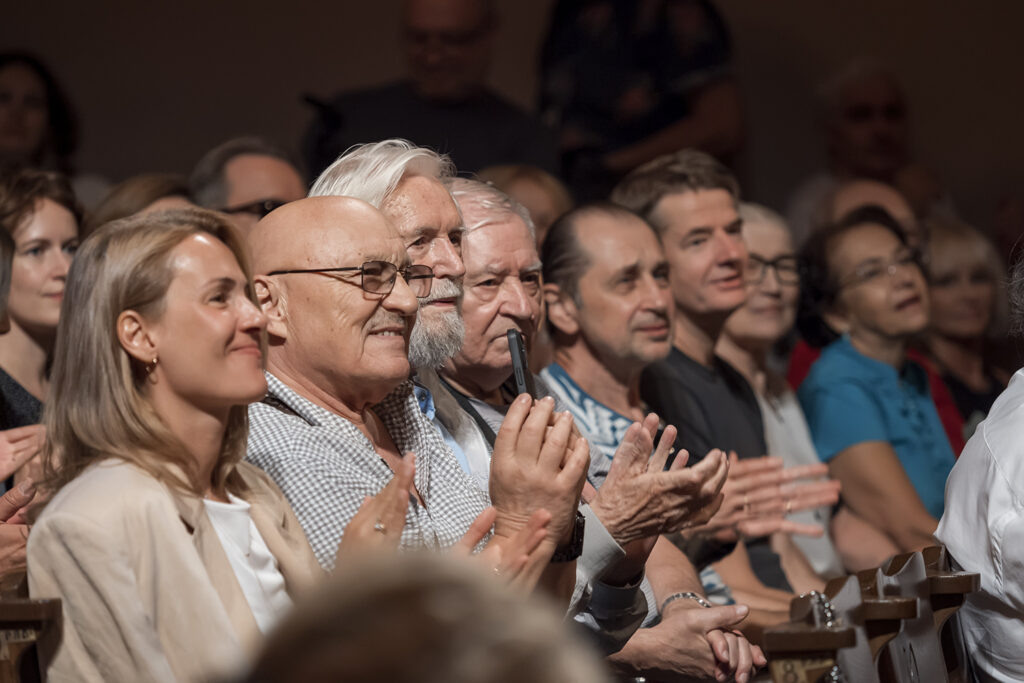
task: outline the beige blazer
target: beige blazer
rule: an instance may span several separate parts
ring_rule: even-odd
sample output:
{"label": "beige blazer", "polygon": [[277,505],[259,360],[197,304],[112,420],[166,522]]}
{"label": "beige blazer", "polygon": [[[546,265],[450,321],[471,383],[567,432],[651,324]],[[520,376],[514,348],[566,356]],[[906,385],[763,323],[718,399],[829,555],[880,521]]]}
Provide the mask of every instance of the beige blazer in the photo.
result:
{"label": "beige blazer", "polygon": [[[49,673],[53,681],[139,682],[207,680],[237,672],[254,654],[262,636],[200,498],[176,492],[136,467],[121,460],[109,460],[93,466],[63,488],[47,506],[30,533],[28,545],[28,573],[31,597],[63,599],[63,642]],[[243,462],[236,470],[250,490],[240,496],[251,504],[252,519],[278,563],[292,597],[323,575],[299,524],[284,496],[264,472]]]}

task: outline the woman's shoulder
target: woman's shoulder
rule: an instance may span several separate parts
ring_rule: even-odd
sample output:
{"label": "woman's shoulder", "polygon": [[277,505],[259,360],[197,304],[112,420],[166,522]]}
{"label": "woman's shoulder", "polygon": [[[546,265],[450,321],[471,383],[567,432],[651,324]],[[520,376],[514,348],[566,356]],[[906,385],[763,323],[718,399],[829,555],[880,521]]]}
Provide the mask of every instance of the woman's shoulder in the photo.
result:
{"label": "woman's shoulder", "polygon": [[173,497],[167,486],[140,468],[126,461],[114,457],[92,465],[63,487],[46,506],[39,518],[39,523],[43,523],[49,518],[61,515],[71,515],[101,524],[123,520],[131,515],[132,510],[143,510],[155,506],[173,506]]}

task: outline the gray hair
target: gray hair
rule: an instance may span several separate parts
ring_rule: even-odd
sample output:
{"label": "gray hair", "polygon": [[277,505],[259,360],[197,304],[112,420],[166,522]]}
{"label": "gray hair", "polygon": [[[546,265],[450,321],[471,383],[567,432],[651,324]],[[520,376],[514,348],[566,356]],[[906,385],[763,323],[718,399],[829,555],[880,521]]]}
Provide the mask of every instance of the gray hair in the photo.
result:
{"label": "gray hair", "polygon": [[817,94],[822,114],[827,118],[834,116],[840,106],[843,93],[852,85],[860,82],[870,77],[882,77],[890,81],[893,86],[903,95],[903,88],[892,69],[879,60],[867,57],[861,57],[854,60],[829,76],[817,89]]}
{"label": "gray hair", "polygon": [[428,148],[418,146],[406,140],[395,138],[351,147],[321,173],[312,186],[308,196],[344,196],[358,198],[379,209],[405,175],[420,175],[435,178],[442,182],[454,176],[455,169],[451,159]]}
{"label": "gray hair", "polygon": [[482,214],[482,218],[472,224],[467,223],[465,227],[468,232],[484,226],[500,222],[505,218],[513,216],[519,217],[525,224],[532,238],[537,239],[534,223],[526,207],[492,184],[467,178],[451,178],[444,181],[464,217],[468,214],[473,215]]}
{"label": "gray hair", "polygon": [[223,209],[228,196],[228,189],[225,174],[225,169],[228,163],[237,157],[245,155],[255,155],[272,157],[283,161],[298,169],[290,155],[281,148],[259,137],[241,137],[231,139],[213,148],[202,157],[196,165],[188,180],[189,191],[192,198],[196,203],[205,208]]}

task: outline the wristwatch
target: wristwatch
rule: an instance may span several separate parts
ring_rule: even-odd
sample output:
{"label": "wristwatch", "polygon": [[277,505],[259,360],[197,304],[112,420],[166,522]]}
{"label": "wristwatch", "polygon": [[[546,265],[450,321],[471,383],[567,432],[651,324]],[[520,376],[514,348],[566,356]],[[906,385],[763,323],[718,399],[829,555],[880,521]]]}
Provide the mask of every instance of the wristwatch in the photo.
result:
{"label": "wristwatch", "polygon": [[557,547],[549,562],[556,563],[569,562],[577,559],[581,556],[583,546],[585,526],[585,518],[583,514],[577,510],[574,525],[573,532],[570,541],[565,545]]}

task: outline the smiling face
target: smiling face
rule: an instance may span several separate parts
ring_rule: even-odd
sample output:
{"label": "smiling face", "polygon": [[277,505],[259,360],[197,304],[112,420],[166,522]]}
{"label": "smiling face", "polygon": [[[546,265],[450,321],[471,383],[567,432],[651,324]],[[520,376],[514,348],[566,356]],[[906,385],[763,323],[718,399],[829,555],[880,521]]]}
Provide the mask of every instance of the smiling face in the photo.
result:
{"label": "smiling face", "polygon": [[873,224],[866,224],[849,229],[830,241],[828,252],[828,266],[833,282],[839,283],[839,291],[831,310],[825,316],[834,329],[848,331],[853,336],[868,336],[889,340],[904,340],[922,331],[928,324],[928,292],[923,273],[917,263],[913,252],[885,227]]}
{"label": "smiling face", "polygon": [[670,282],[678,314],[692,318],[719,315],[724,317],[743,304],[746,294],[743,277],[747,256],[741,232],[742,223],[738,215],[733,197],[723,189],[704,189],[668,194],[658,202],[652,215],[652,220],[662,226],[661,239],[671,269]]}
{"label": "smiling face", "polygon": [[462,294],[462,281],[465,271],[461,253],[464,228],[458,209],[448,190],[436,179],[412,174],[403,178],[380,209],[398,231],[406,248],[411,263],[430,266],[435,271],[431,294],[420,301],[420,311],[410,344],[410,359],[415,367],[438,367],[455,353],[462,344],[463,328],[459,305]]}
{"label": "smiling face", "polygon": [[225,244],[205,232],[186,237],[170,254],[174,275],[157,318],[148,322],[147,333],[151,339],[158,362],[154,368],[153,390],[169,392],[193,405],[212,412],[221,412],[235,405],[244,405],[261,399],[266,391],[261,343],[267,320],[251,298],[250,286],[235,257]]}
{"label": "smiling face", "polygon": [[666,356],[671,349],[673,301],[669,281],[669,266],[656,234],[641,219],[621,214],[597,213],[581,218],[576,230],[585,233],[586,239],[580,245],[589,266],[577,284],[579,304],[575,315],[582,337],[597,359],[607,367],[643,367]]}
{"label": "smiling face", "polygon": [[[724,333],[744,348],[768,348],[790,331],[795,321],[799,289],[797,274],[797,259],[787,226],[767,220],[746,220],[743,226],[743,234],[749,254],[747,271],[748,295],[744,305],[730,316],[724,328]],[[767,262],[775,265],[766,267]]]}
{"label": "smiling face", "polygon": [[464,239],[463,254],[466,270],[463,309],[465,336],[462,347],[446,368],[446,374],[456,375],[464,386],[473,386],[488,392],[497,388],[513,372],[506,333],[510,328],[519,329],[529,343],[536,331],[541,316],[541,265],[533,237],[521,218],[511,213],[493,222],[470,231]]}
{"label": "smiling face", "polygon": [[78,244],[78,228],[74,215],[61,205],[49,199],[37,201],[34,211],[14,230],[15,253],[12,263],[11,288],[8,306],[12,323],[34,336],[53,336],[59,320],[66,278],[73,254]]}
{"label": "smiling face", "polygon": [[[288,375],[335,397],[357,404],[379,401],[409,376],[408,344],[419,302],[401,275],[397,276],[391,293],[381,295],[362,290],[359,271],[333,273],[292,273],[258,277],[258,282],[268,281],[278,294],[269,305],[261,293],[261,300],[271,319],[269,330],[277,349],[272,349],[271,368],[282,363]],[[402,239],[383,215],[365,202],[345,197],[321,197],[301,200],[273,212],[257,230],[253,247],[258,273],[281,270],[356,267],[370,260],[384,260],[403,268],[410,263]]]}

